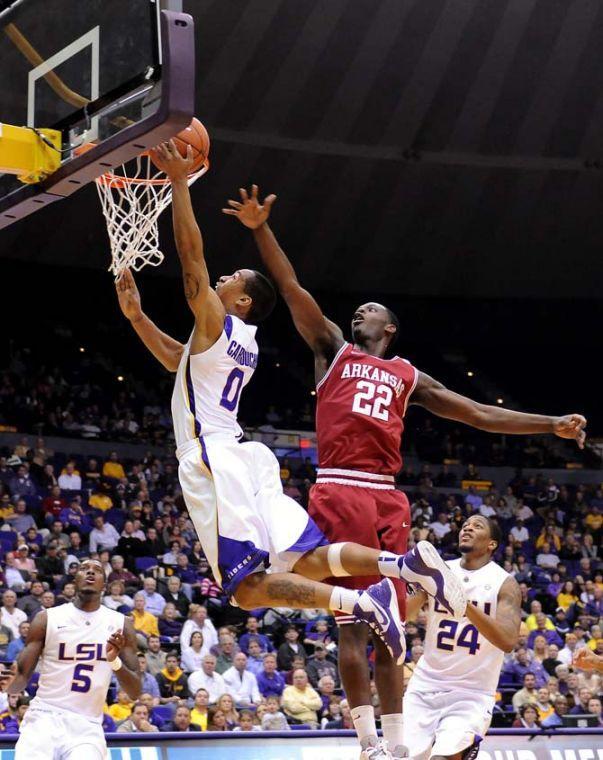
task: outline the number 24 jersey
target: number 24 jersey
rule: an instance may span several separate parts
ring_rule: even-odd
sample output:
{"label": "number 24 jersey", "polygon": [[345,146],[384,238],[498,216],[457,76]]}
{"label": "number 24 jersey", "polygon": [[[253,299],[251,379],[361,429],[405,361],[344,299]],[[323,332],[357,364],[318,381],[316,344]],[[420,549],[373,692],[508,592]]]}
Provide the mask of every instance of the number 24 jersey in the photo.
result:
{"label": "number 24 jersey", "polygon": [[[466,617],[455,619],[430,596],[429,601],[428,621],[424,648],[425,652],[417,664],[410,683],[413,690],[424,692],[439,692],[458,689],[472,691],[494,695],[505,654],[488,641]],[[475,604],[489,616],[496,617],[499,589],[510,575],[493,561],[476,571],[467,571],[461,567],[461,559],[448,562],[449,567],[461,581],[469,602]]]}

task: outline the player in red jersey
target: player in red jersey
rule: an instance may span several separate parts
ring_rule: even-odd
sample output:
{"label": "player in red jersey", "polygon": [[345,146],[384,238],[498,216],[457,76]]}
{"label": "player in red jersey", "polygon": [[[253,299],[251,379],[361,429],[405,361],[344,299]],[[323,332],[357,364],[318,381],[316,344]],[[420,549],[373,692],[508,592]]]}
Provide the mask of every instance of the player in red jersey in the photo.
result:
{"label": "player in red jersey", "polygon": [[[586,419],[578,414],[556,417],[527,414],[481,404],[455,393],[399,357],[385,358],[399,334],[398,320],[387,307],[371,302],[357,308],[351,320],[353,343],[347,343],[340,328],[325,317],[313,296],[300,285],[292,266],[266,223],[276,196],[270,195],[260,204],[256,185],[249,194],[241,189],[241,202],[229,201],[230,209],[223,209],[253,231],[263,261],[288,305],[297,329],[314,353],[317,399],[318,478],[310,496],[310,514],[332,542],[352,540],[398,553],[405,552],[410,523],[408,502],[405,495],[395,489],[394,479],[401,466],[400,450],[404,416],[408,403],[419,404],[435,414],[490,432],[518,434],[554,433],[563,438],[575,439],[580,447],[584,446]],[[349,620],[344,616],[340,630],[340,668],[343,683],[362,748],[362,760],[377,760],[407,756],[403,741],[402,704],[403,683],[402,668],[395,665],[376,636],[372,637],[376,652],[375,680],[381,702],[383,733],[391,752],[378,740],[371,703],[369,674],[365,653],[370,632],[365,625],[345,625]],[[354,579],[354,584],[374,582],[374,578]]]}

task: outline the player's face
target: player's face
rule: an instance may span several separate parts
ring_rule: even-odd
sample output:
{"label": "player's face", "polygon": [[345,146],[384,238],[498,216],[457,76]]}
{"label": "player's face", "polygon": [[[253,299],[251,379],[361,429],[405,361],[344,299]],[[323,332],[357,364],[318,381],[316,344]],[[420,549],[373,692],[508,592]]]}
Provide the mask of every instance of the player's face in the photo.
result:
{"label": "player's face", "polygon": [[75,582],[77,591],[79,592],[100,594],[103,590],[105,586],[105,577],[103,569],[101,565],[98,561],[86,561],[81,563],[75,576]]}
{"label": "player's face", "polygon": [[489,551],[493,551],[496,545],[492,540],[488,522],[482,516],[471,516],[463,525],[459,534],[459,548],[462,554],[474,553],[481,554]]}
{"label": "player's face", "polygon": [[353,338],[356,343],[362,343],[368,340],[379,340],[392,331],[393,326],[389,317],[389,313],[385,307],[377,303],[369,302],[358,307],[355,311],[353,316],[351,325]]}
{"label": "player's face", "polygon": [[237,306],[244,306],[249,304],[245,303],[250,300],[245,291],[247,280],[255,276],[252,270],[246,269],[236,270],[232,275],[224,275],[219,278],[215,286],[216,292],[228,313],[233,312]]}

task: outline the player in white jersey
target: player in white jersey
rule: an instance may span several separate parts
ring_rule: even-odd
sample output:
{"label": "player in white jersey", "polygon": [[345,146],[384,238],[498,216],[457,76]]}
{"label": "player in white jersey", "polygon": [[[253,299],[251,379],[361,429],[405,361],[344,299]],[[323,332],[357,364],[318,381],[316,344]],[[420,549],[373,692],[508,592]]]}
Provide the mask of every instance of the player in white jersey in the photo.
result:
{"label": "player in white jersey", "polygon": [[463,557],[448,564],[462,583],[469,603],[463,616],[452,615],[421,592],[408,600],[407,619],[413,619],[420,608],[428,601],[428,620],[424,651],[411,678],[404,699],[404,712],[407,717],[405,738],[412,760],[472,760],[477,757],[480,743],[490,725],[496,690],[505,652],[512,651],[518,640],[521,617],[521,593],[517,582],[491,559],[501,539],[499,524],[477,514],[466,521],[459,534],[459,548]]}
{"label": "player in white jersey", "polygon": [[214,290],[210,285],[201,234],[194,216],[187,181],[193,158],[183,158],[171,142],[153,151],[153,161],[172,179],[172,209],[176,245],[183,273],[185,296],[196,320],[191,336],[185,346],[163,333],[145,316],[131,272],[126,272],[117,284],[120,307],[145,345],[167,369],[177,372],[172,402],[172,410],[179,463],[179,478],[187,508],[218,584],[246,610],[264,606],[331,609],[346,612],[367,623],[382,638],[396,661],[404,661],[405,639],[393,585],[389,577],[362,593],[318,582],[330,576],[379,574],[417,582],[450,610],[463,610],[465,601],[462,586],[426,541],[406,558],[351,543],[328,545],[323,535],[302,507],[283,493],[278,462],[269,448],[258,442],[239,443],[241,432],[236,419],[241,392],[252,376],[258,357],[255,325],[270,313],[276,298],[272,284],[259,273],[246,268],[219,279]]}
{"label": "player in white jersey", "polygon": [[115,672],[120,685],[133,700],[141,694],[142,684],[136,650],[136,637],[131,621],[122,614],[100,605],[105,586],[104,570],[100,561],[87,559],[81,563],[75,577],[77,592],[75,601],[39,612],[32,622],[25,646],[19,655],[8,685],[8,693],[19,693],[25,689],[36,666],[40,660],[40,674],[38,690],[23,720],[15,752],[15,760],[105,760],[108,754],[102,727],[103,709],[112,674]]}

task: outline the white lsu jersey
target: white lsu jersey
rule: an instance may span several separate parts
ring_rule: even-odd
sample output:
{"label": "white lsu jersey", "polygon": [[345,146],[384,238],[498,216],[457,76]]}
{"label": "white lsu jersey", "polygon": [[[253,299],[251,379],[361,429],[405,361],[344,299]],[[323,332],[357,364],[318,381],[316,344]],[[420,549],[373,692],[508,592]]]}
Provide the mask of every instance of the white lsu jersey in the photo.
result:
{"label": "white lsu jersey", "polygon": [[31,706],[48,706],[76,713],[101,724],[107,693],[113,672],[106,659],[106,642],[115,631],[123,631],[125,619],[124,615],[103,606],[93,612],[86,612],[78,608],[72,602],[48,609],[45,643],[41,658],[39,686]]}
{"label": "white lsu jersey", "polygon": [[256,327],[245,323],[234,315],[226,315],[223,332],[213,346],[199,354],[190,354],[191,337],[186,345],[179,364],[171,405],[177,449],[181,449],[187,442],[211,433],[227,433],[239,438],[242,433],[237,421],[239,402],[242,390],[250,380],[257,365],[258,357],[258,346],[255,339]]}
{"label": "white lsu jersey", "polygon": [[[505,653],[488,641],[467,618],[455,619],[430,596],[427,628],[423,655],[417,664],[410,682],[410,689],[420,691],[444,691],[457,689],[478,692],[490,695],[495,693]],[[491,617],[496,616],[498,595],[502,585],[509,576],[499,565],[492,561],[478,570],[470,571],[463,569],[459,559],[448,563],[452,571],[461,581],[469,602],[474,604]]]}

